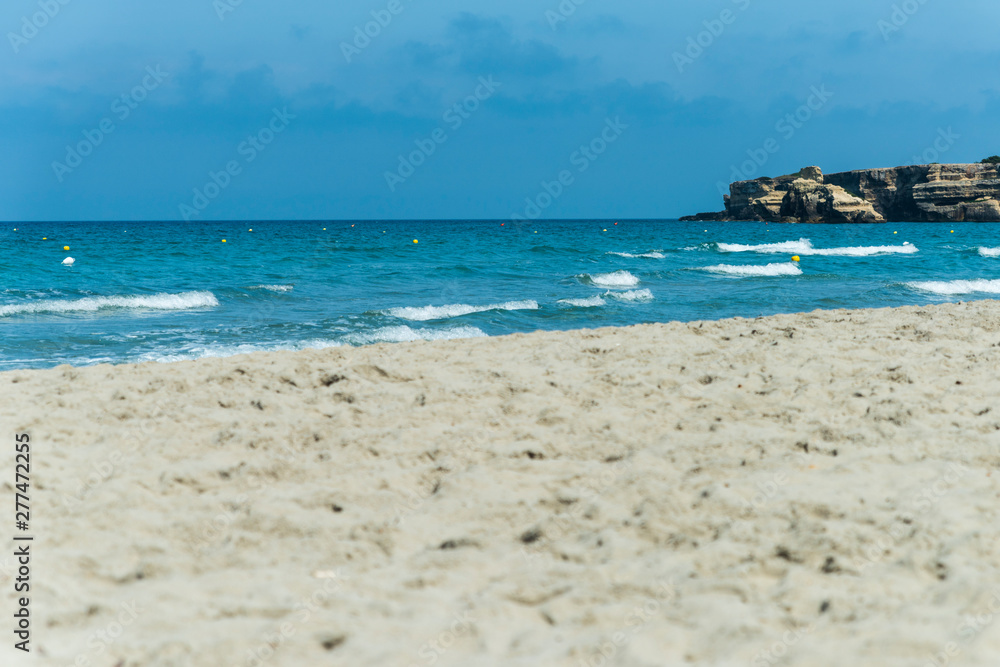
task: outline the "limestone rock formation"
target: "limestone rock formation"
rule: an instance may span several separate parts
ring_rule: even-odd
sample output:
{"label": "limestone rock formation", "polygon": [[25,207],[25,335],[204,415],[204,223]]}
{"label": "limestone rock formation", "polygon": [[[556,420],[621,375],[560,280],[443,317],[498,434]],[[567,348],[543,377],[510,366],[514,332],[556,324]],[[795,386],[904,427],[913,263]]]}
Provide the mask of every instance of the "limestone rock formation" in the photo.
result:
{"label": "limestone rock formation", "polygon": [[961,221],[1000,222],[1000,164],[934,164],[891,168],[851,171],[824,176],[818,167],[807,167],[796,174],[774,178],[761,178],[733,183],[725,200],[726,211],[718,213],[706,213],[681,219],[704,221],[754,221],[822,223],[871,223],[888,221],[909,222],[957,222]]}

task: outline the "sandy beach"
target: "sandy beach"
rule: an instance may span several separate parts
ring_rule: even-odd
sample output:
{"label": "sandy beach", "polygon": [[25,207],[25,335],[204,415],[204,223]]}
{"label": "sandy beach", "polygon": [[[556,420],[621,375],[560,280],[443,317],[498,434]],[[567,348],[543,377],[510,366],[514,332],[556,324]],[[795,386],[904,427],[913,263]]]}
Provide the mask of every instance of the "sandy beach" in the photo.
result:
{"label": "sandy beach", "polygon": [[[1000,302],[981,302],[867,311],[830,311],[773,317],[241,356],[187,362],[0,373],[4,495],[12,498],[14,434],[28,432],[32,440],[32,653],[29,661],[4,640],[0,660],[5,665],[183,666],[682,665],[998,665],[1000,657]],[[14,608],[12,525],[0,569],[3,609]]]}

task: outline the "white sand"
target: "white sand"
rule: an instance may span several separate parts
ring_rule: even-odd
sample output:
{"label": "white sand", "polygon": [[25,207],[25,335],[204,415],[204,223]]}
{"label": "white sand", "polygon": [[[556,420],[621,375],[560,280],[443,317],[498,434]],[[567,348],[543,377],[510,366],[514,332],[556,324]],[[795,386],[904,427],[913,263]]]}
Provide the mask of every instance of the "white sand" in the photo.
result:
{"label": "white sand", "polygon": [[[1000,581],[1000,302],[982,302],[925,308],[828,312],[757,319],[258,355],[180,363],[0,373],[3,502],[12,523],[13,433],[27,430],[33,437],[33,661],[14,653],[5,628],[0,664],[170,665],[801,665],[924,666],[932,654],[964,666],[1000,664]],[[0,558],[0,605],[11,626],[13,560]]]}

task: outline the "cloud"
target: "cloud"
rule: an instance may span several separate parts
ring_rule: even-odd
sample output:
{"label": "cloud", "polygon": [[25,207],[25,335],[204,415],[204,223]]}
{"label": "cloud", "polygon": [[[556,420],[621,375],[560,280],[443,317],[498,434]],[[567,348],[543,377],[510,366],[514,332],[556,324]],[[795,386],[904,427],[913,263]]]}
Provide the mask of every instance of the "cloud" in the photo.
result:
{"label": "cloud", "polygon": [[438,42],[410,41],[403,50],[413,68],[479,76],[488,73],[511,76],[532,80],[572,75],[580,65],[578,58],[562,56],[555,46],[536,39],[516,37],[510,20],[482,16],[464,12],[449,22],[443,41]]}
{"label": "cloud", "polygon": [[[0,59],[0,74],[9,85],[0,106],[0,122],[18,129],[0,163],[8,193],[0,207],[7,217],[152,217],[173,215],[176,202],[232,156],[235,146],[268,119],[273,107],[287,107],[299,117],[285,135],[213,207],[212,216],[229,217],[264,211],[279,217],[420,217],[503,216],[565,164],[575,147],[591,139],[607,117],[621,116],[630,131],[551,214],[663,216],[719,207],[715,184],[775,130],[775,121],[804,102],[811,85],[827,84],[836,96],[762,171],[773,175],[814,163],[830,170],[899,163],[924,150],[942,124],[962,135],[948,159],[978,159],[1000,151],[1000,130],[993,121],[998,111],[1000,54],[987,37],[1000,10],[962,0],[953,5],[929,3],[887,44],[875,26],[887,8],[851,0],[832,7],[786,1],[754,4],[681,76],[669,56],[721,8],[678,2],[585,6],[553,32],[537,3],[512,0],[495,14],[456,11],[456,3],[411,5],[354,62],[346,63],[337,45],[370,10],[309,0],[293,8],[245,4],[223,24],[206,5],[178,15],[179,10],[111,12],[113,24],[105,25],[109,0],[93,0],[76,20],[55,22],[17,58]],[[66,183],[57,186],[50,164],[109,112],[111,101],[140,81],[146,65],[160,63],[171,75]],[[389,198],[382,173],[442,122],[442,112],[474,92],[480,76],[492,76],[503,85],[398,193]]]}
{"label": "cloud", "polygon": [[190,52],[188,67],[177,74],[174,79],[183,97],[184,102],[188,104],[199,104],[203,102],[207,86],[217,79],[218,75],[205,69],[205,57],[197,52]]}
{"label": "cloud", "polygon": [[268,65],[262,64],[253,68],[239,72],[233,79],[228,91],[227,102],[229,104],[254,108],[267,108],[281,103],[284,99],[275,84],[273,69]]}
{"label": "cloud", "polygon": [[623,36],[633,33],[633,28],[625,23],[623,19],[612,14],[605,13],[591,18],[582,18],[577,21],[571,23],[570,28],[576,30],[589,37]]}

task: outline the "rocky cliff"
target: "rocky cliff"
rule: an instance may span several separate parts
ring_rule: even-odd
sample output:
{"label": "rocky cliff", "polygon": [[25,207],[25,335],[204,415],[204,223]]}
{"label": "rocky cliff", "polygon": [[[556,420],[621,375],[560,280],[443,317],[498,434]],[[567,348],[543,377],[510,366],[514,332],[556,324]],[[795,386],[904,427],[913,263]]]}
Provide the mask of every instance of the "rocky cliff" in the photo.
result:
{"label": "rocky cliff", "polygon": [[793,175],[736,182],[730,185],[730,194],[724,198],[726,210],[718,213],[705,213],[681,219],[703,221],[750,221],[828,223],[921,222],[1000,222],[1000,164],[933,164],[844,172],[824,176],[818,167],[808,167]]}

